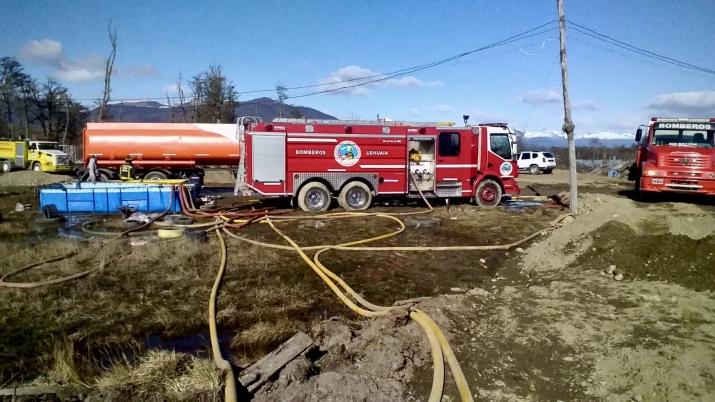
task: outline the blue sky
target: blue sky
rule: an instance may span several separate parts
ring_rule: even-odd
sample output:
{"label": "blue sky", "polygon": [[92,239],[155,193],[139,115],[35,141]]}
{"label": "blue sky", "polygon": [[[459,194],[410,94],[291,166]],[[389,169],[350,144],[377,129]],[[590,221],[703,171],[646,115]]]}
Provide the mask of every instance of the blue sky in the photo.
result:
{"label": "blue sky", "polygon": [[[175,82],[180,71],[185,78],[206,69],[210,64],[220,64],[239,91],[273,88],[279,79],[289,87],[325,83],[395,71],[431,62],[497,42],[557,18],[556,1],[529,0],[377,1],[245,1],[131,0],[3,1],[1,17],[0,56],[16,56],[36,79],[52,74],[70,89],[75,98],[90,100],[101,96],[104,61],[110,50],[106,26],[111,18],[118,32],[117,74],[113,79],[113,99],[158,98]],[[470,122],[503,120],[523,130],[560,129],[563,120],[557,28],[548,32],[403,77],[349,90],[294,99],[293,103],[315,108],[340,118],[362,118],[387,117],[398,120],[443,121],[461,122],[463,113],[472,116]],[[623,50],[570,29],[567,34],[570,87],[577,134],[601,130],[633,131],[650,116],[685,115],[715,117],[715,75],[669,65]],[[715,67],[715,0],[666,1],[565,0],[566,19],[640,48],[706,68]],[[275,92],[241,95],[240,101],[262,96],[276,97]],[[314,91],[320,87],[287,91],[292,97]]]}

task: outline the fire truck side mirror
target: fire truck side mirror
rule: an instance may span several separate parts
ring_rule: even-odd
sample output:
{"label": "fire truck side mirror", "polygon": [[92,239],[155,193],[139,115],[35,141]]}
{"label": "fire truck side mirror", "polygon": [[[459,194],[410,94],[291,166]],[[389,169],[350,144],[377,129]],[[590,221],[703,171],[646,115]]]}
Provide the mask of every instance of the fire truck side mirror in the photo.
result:
{"label": "fire truck side mirror", "polygon": [[641,128],[638,128],[636,132],[635,141],[636,142],[640,142],[642,137],[643,132]]}

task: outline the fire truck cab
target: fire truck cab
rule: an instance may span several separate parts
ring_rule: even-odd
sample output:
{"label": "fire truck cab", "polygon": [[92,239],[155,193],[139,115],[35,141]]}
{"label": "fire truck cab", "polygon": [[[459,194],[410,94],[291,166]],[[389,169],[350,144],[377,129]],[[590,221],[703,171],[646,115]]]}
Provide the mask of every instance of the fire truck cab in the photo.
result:
{"label": "fire truck cab", "polygon": [[400,196],[414,198],[446,198],[457,197],[475,201],[480,206],[493,207],[499,204],[503,195],[517,195],[521,192],[515,180],[518,175],[516,162],[512,160],[512,130],[504,122],[457,127],[453,124],[388,121],[351,121],[278,118],[268,123],[239,117],[238,132],[241,153],[235,191],[236,195],[256,193],[266,196],[291,197],[303,211],[317,212],[329,209],[332,199],[336,198],[340,206],[349,211],[367,210],[374,197]]}
{"label": "fire truck cab", "polygon": [[637,129],[635,140],[638,144],[636,160],[629,175],[629,179],[634,181],[636,195],[642,199],[647,199],[654,194],[666,192],[709,195],[715,195],[715,118],[704,119],[690,118],[652,118],[645,131],[641,128]]}

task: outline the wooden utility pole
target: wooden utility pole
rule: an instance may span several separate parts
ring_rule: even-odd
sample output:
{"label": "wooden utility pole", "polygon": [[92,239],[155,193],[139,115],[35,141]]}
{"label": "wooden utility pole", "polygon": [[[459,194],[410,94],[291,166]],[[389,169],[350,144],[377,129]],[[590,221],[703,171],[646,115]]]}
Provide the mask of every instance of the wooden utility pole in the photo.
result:
{"label": "wooden utility pole", "polygon": [[557,5],[559,17],[560,33],[560,58],[562,74],[563,97],[564,109],[564,122],[562,129],[567,135],[568,144],[569,160],[570,210],[574,214],[578,214],[577,191],[576,151],[575,148],[574,131],[575,127],[571,117],[571,107],[568,89],[568,72],[566,50],[566,24],[563,5],[563,0],[557,0]]}

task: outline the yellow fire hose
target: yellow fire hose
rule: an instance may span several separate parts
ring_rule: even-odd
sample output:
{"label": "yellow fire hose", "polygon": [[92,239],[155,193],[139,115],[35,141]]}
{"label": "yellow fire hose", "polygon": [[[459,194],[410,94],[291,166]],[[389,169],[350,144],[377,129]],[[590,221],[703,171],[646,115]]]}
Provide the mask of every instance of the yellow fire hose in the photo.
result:
{"label": "yellow fire hose", "polygon": [[222,357],[218,340],[216,318],[216,300],[219,287],[226,269],[227,255],[227,251],[225,242],[219,230],[216,228],[216,233],[219,240],[221,252],[221,260],[218,273],[215,280],[209,299],[209,318],[210,334],[213,356],[217,367],[225,372],[226,376],[225,395],[224,397],[226,402],[237,402],[237,391],[236,380],[231,363]]}
{"label": "yellow fire hose", "polygon": [[[331,289],[342,302],[355,312],[366,317],[382,316],[389,313],[394,307],[377,306],[365,300],[346,283],[322,264],[319,260],[320,254],[331,249],[341,250],[382,251],[434,251],[457,250],[489,250],[510,249],[528,241],[550,229],[541,230],[525,238],[511,244],[494,246],[447,246],[425,247],[352,247],[358,245],[390,238],[405,231],[405,224],[395,215],[413,215],[434,212],[433,208],[424,195],[419,192],[429,209],[425,211],[392,214],[356,212],[333,213],[305,216],[284,216],[276,217],[266,216],[253,219],[253,223],[267,223],[279,235],[291,245],[289,246],[260,242],[237,235],[223,228],[224,233],[237,239],[259,246],[277,249],[297,251],[301,257]],[[273,222],[282,222],[303,219],[334,219],[373,216],[388,218],[398,223],[400,227],[395,231],[368,239],[364,239],[336,245],[328,245],[301,247],[279,230]],[[453,352],[441,330],[427,314],[418,309],[411,309],[410,316],[425,332],[431,346],[434,363],[433,385],[429,401],[436,402],[441,400],[444,381],[444,366],[443,359],[446,358],[460,393],[461,401],[473,401],[466,379]],[[220,216],[226,223],[246,223],[247,221]],[[334,284],[338,284],[363,307],[358,306]],[[303,251],[318,250],[312,261]],[[566,215],[551,222],[551,226],[556,226]]]}
{"label": "yellow fire hose", "polygon": [[[343,281],[321,264],[319,265],[312,261],[294,241],[282,233],[268,218],[267,222],[275,232],[290,244],[308,264],[346,305],[357,313],[366,317],[382,316],[387,314],[395,307],[385,307],[377,306],[367,302],[355,292]],[[410,312],[410,317],[423,328],[430,342],[433,352],[433,359],[437,360],[438,356],[434,354],[434,349],[440,349],[440,355],[444,353],[460,392],[461,401],[473,401],[466,379],[450,346],[439,328],[429,316],[418,308]],[[437,402],[441,400],[444,380],[444,369],[443,364],[434,364],[433,388],[429,400],[431,402]],[[342,292],[337,287],[328,277],[337,278],[339,283],[359,302],[365,307],[376,309],[372,311],[359,307]],[[373,238],[352,243],[374,241]],[[379,237],[394,235],[388,234]]]}

